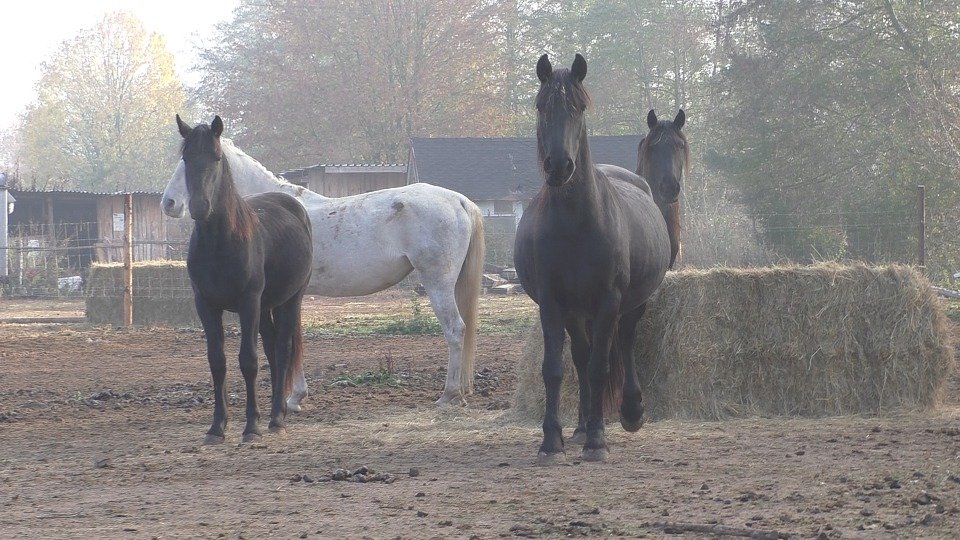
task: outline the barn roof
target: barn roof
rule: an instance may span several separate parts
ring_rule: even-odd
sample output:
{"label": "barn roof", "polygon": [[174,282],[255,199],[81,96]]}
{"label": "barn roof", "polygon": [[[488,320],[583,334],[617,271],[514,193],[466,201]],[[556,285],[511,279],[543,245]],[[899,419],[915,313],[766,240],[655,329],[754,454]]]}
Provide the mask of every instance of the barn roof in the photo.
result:
{"label": "barn roof", "polygon": [[64,189],[58,188],[42,189],[34,188],[22,189],[10,188],[10,192],[28,196],[33,195],[61,195],[96,198],[94,197],[125,195],[128,193],[135,195],[162,196],[162,191],[153,191],[135,190],[131,192],[113,192],[91,191],[75,189]]}
{"label": "barn roof", "polygon": [[[411,142],[409,165],[411,172],[411,181],[420,181],[444,187],[463,194],[473,200],[523,200],[531,198],[542,184],[537,163],[536,138],[515,138],[414,138]],[[617,165],[632,171],[637,167],[637,148],[641,135],[628,136],[589,136],[591,154],[594,162]]]}

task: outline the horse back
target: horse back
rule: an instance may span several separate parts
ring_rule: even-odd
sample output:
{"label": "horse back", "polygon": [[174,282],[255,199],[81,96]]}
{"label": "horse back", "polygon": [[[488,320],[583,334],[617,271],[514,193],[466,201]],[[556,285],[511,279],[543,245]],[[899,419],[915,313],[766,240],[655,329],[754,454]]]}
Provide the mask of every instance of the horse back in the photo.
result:
{"label": "horse back", "polygon": [[617,180],[631,184],[648,194],[652,196],[652,191],[647,181],[642,177],[633,172],[618,166],[606,164],[597,164],[595,167],[598,173],[601,174],[611,180]]}

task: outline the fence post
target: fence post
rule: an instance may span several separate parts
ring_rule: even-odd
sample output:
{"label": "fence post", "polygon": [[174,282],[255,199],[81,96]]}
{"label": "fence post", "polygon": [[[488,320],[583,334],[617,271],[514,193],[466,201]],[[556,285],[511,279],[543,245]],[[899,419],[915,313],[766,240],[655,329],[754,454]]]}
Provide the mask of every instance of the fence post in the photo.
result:
{"label": "fence post", "polygon": [[133,271],[132,267],[133,253],[132,238],[133,240],[133,212],[132,193],[125,194],[124,213],[124,279],[123,302],[123,320],[124,326],[132,326],[133,322]]}
{"label": "fence post", "polygon": [[921,273],[925,273],[925,264],[926,260],[925,245],[925,185],[917,185],[918,207],[918,265]]}

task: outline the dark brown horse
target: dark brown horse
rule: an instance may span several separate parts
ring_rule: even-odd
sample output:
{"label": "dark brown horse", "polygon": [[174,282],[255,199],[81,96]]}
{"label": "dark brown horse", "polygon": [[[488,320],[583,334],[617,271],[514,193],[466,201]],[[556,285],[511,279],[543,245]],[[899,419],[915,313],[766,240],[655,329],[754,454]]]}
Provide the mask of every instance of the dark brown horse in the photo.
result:
{"label": "dark brown horse", "polygon": [[259,412],[256,395],[257,361],[257,334],[259,330],[271,371],[272,399],[270,431],[283,431],[286,412],[286,395],[289,391],[288,366],[302,360],[301,303],[311,274],[312,246],[310,221],[303,206],[288,194],[275,192],[243,198],[237,193],[228,162],[224,159],[220,142],[223,124],[218,115],[210,125],[201,124],[191,128],[177,116],[177,124],[183,139],[182,148],[189,212],[195,223],[189,246],[187,266],[194,292],[196,309],[205,333],[208,359],[214,386],[214,418],[205,443],[223,443],[227,421],[226,408],[224,337],[222,317],[224,311],[238,312],[241,329],[239,361],[246,388],[246,423],[242,440],[249,442],[260,439]]}
{"label": "dark brown horse", "polygon": [[670,261],[670,241],[664,218],[644,182],[637,176],[617,167],[618,175],[607,174],[609,167],[595,167],[591,160],[584,114],[590,100],[582,84],[587,72],[586,61],[578,53],[571,69],[553,69],[545,54],[536,63],[540,89],[536,99],[538,152],[545,183],[520,219],[515,244],[515,266],[524,289],[538,305],[544,340],[543,376],[546,392],[546,408],[543,426],[544,438],[537,458],[542,465],[554,462],[564,454],[564,443],[558,414],[565,329],[570,336],[573,359],[579,378],[580,410],[585,421],[577,429],[585,431],[584,460],[601,462],[607,455],[603,421],[605,396],[616,396],[622,386],[621,424],[627,431],[636,431],[643,425],[643,408],[633,352],[637,323],[644,311],[647,301],[662,281]]}
{"label": "dark brown horse", "polygon": [[690,161],[689,148],[685,135],[681,130],[685,122],[685,112],[681,108],[673,120],[659,120],[652,108],[647,115],[648,134],[643,138],[638,146],[638,167],[636,173],[645,179],[651,189],[654,199],[664,216],[670,237],[671,251],[670,269],[672,268],[681,252],[680,208],[678,198],[682,183],[682,176]]}

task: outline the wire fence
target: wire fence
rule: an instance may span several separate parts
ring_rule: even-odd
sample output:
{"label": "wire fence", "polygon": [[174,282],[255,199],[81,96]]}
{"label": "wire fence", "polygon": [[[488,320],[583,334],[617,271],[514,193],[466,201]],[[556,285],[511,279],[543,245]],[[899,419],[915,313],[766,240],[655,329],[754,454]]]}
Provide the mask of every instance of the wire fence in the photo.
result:
{"label": "wire fence", "polygon": [[[837,214],[751,214],[743,211],[697,212],[685,211],[682,216],[682,268],[723,266],[757,266],[787,263],[805,263],[824,260],[919,264],[920,229],[916,212],[869,212]],[[119,263],[123,261],[123,243],[119,239],[99,237],[94,223],[24,224],[10,228],[5,251],[7,274],[0,278],[0,295],[9,297],[118,296],[123,294],[122,279],[91,280],[90,271],[94,263]],[[192,288],[185,271],[166,272],[150,269],[150,261],[186,261],[191,220],[187,220],[171,220],[164,240],[133,238],[133,260],[138,262],[133,293],[135,297],[192,298]],[[517,218],[513,216],[490,216],[485,221],[487,261],[492,271],[512,267]],[[932,227],[934,234],[949,240],[936,243],[934,264],[949,270],[960,252],[960,244],[947,229]],[[416,287],[417,278],[415,274],[402,283],[407,287]]]}

